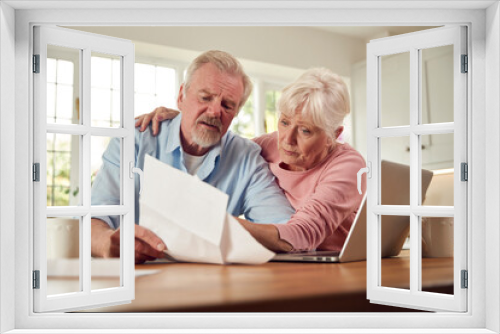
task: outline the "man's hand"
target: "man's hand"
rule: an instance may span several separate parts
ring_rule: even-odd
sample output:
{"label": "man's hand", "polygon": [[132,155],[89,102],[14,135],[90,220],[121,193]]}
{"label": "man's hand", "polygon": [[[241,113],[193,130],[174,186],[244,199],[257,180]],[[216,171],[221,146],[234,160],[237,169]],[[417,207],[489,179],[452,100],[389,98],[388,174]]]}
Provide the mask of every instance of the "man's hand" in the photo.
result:
{"label": "man's hand", "polygon": [[[113,230],[104,222],[98,219],[92,219],[92,255],[107,258],[120,256],[120,229]],[[135,263],[142,263],[146,261],[164,257],[163,251],[167,249],[166,246],[160,238],[150,230],[144,227],[135,224]]]}
{"label": "man's hand", "polygon": [[159,132],[159,128],[160,124],[163,120],[167,120],[175,118],[179,113],[179,111],[160,106],[150,113],[141,115],[135,118],[136,121],[135,126],[140,127],[139,131],[143,132],[152,121],[152,132],[155,137]]}

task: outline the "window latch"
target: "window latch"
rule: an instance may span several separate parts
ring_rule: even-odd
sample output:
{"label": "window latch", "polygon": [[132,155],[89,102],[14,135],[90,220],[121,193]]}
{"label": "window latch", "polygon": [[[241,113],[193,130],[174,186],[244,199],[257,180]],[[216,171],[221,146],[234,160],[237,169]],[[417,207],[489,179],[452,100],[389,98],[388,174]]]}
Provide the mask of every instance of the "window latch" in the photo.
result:
{"label": "window latch", "polygon": [[360,169],[357,173],[357,188],[360,195],[362,194],[361,185],[361,178],[363,173],[367,173],[367,177],[370,178],[371,178],[371,162],[367,162],[367,167],[363,168]]}
{"label": "window latch", "polygon": [[132,162],[129,162],[129,176],[132,180],[134,178],[134,174],[138,174],[139,176],[140,187],[139,190],[139,194],[141,194],[143,189],[144,175],[143,171],[140,168],[134,167],[134,162],[130,161]]}

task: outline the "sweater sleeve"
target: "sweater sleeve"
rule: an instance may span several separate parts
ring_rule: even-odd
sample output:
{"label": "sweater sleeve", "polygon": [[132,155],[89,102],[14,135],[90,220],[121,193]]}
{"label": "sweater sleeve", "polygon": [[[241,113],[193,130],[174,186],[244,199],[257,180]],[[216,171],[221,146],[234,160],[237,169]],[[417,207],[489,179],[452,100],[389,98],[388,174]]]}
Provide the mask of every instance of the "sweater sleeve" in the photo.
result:
{"label": "sweater sleeve", "polygon": [[[357,171],[365,166],[364,158],[355,151],[348,151],[332,160],[322,174],[312,194],[285,225],[275,225],[279,231],[280,237],[290,243],[295,250],[314,250],[329,236],[333,234],[346,219],[350,215],[359,207],[363,196],[357,192]],[[366,176],[363,178],[363,193],[366,189]]]}

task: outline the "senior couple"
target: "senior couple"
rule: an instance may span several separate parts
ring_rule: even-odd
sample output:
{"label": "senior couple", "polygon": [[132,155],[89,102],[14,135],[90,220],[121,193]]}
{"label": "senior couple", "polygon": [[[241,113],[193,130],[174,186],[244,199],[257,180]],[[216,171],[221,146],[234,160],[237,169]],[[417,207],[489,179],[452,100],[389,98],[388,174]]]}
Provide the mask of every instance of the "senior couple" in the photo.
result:
{"label": "senior couple", "polygon": [[[251,93],[252,84],[238,60],[223,51],[208,51],[197,57],[189,66],[177,99],[179,112],[161,107],[149,114],[140,116],[136,123],[135,150],[136,166],[142,169],[146,153],[176,168],[199,178],[229,195],[228,212],[237,217],[244,215],[246,219],[238,219],[244,228],[264,246],[276,252],[285,252],[295,250],[341,250],[362,199],[357,191],[356,178],[358,170],[366,166],[363,157],[350,146],[337,140],[343,130],[343,119],[349,112],[349,97],[346,85],[337,75],[324,68],[310,69],[283,90],[277,107],[279,115],[278,131],[249,141],[227,131],[232,121]],[[119,204],[119,180],[120,149],[118,140],[112,140],[103,156],[103,164],[92,186],[92,204]],[[92,255],[100,257],[119,256],[120,243],[119,218],[111,217],[92,217]],[[158,236],[141,225],[136,184],[135,251],[136,263],[163,257],[163,251],[168,248]],[[367,184],[363,178],[363,190]]]}

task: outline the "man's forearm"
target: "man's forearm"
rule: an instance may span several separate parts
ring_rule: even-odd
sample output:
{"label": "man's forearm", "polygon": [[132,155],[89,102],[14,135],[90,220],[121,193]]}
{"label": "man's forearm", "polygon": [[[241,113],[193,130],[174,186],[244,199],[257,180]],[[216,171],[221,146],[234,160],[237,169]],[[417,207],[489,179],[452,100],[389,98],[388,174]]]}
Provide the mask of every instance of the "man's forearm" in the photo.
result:
{"label": "man's forearm", "polygon": [[91,219],[91,255],[95,257],[109,257],[110,243],[110,237],[114,231],[110,228],[108,224],[103,221],[99,219]]}
{"label": "man's forearm", "polygon": [[292,250],[293,248],[291,244],[284,240],[279,238],[279,234],[278,230],[274,225],[253,223],[243,219],[236,218],[245,229],[258,241],[264,246],[269,249],[275,252],[287,252]]}

